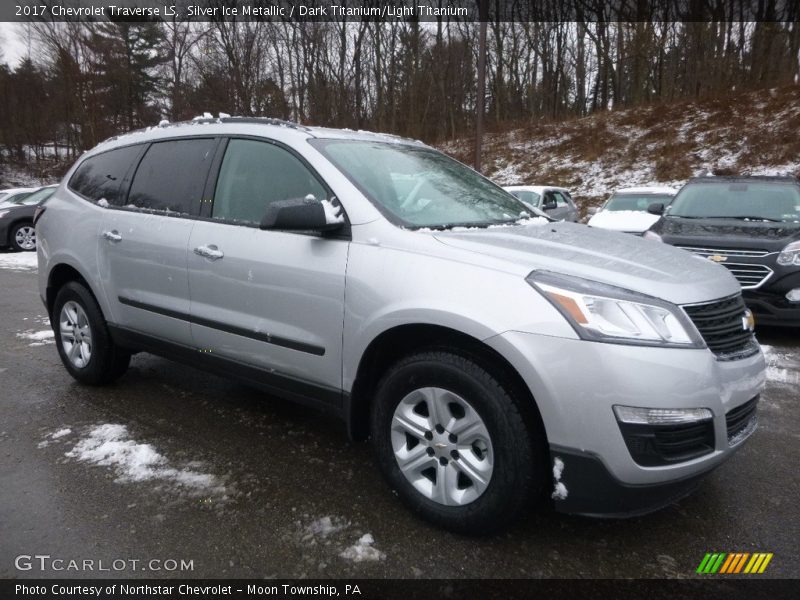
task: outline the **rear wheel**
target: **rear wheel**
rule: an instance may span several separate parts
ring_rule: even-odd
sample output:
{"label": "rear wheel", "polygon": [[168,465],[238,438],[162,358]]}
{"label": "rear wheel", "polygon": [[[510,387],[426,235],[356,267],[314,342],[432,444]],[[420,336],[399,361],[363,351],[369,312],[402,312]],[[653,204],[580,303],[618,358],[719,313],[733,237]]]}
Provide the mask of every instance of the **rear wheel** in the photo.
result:
{"label": "rear wheel", "polygon": [[431,351],[404,358],[390,368],[378,385],[372,417],[371,428],[380,467],[390,484],[410,507],[429,521],[456,532],[478,534],[494,531],[508,524],[530,505],[542,485],[543,441],[525,421],[514,398],[489,371],[472,359],[448,352]]}
{"label": "rear wheel", "polygon": [[12,229],[11,236],[11,244],[13,249],[17,251],[36,251],[36,232],[32,223],[22,223],[17,225]]}
{"label": "rear wheel", "polygon": [[53,324],[58,351],[63,364],[69,373],[80,382],[95,385],[110,383],[123,375],[129,365],[130,353],[116,346],[111,337],[99,306],[90,291],[80,283],[72,281],[65,284],[58,292],[51,317]]}

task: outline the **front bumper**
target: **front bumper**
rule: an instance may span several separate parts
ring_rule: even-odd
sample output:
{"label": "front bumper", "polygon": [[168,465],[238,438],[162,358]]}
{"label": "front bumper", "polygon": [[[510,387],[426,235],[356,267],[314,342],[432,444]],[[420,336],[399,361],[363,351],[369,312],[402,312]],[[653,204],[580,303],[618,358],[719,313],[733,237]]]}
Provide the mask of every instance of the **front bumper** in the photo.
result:
{"label": "front bumper", "polygon": [[[650,511],[690,492],[700,478],[732,455],[742,444],[729,445],[726,414],[757,396],[765,384],[765,363],[762,352],[741,360],[718,361],[708,349],[677,349],[641,347],[601,343],[516,332],[508,332],[489,339],[488,343],[509,360],[527,383],[539,409],[551,449],[565,454],[561,480],[567,491],[565,498],[555,497],[556,509],[572,512],[617,515]],[[629,451],[613,410],[614,405],[650,408],[707,408],[713,413],[714,449],[700,457],[671,464],[649,467],[638,464]]]}
{"label": "front bumper", "polygon": [[567,491],[566,495],[555,502],[556,511],[565,513],[604,518],[626,518],[638,516],[659,510],[689,495],[712,468],[689,476],[660,483],[644,485],[632,485],[621,482],[612,475],[599,457],[588,452],[556,446],[550,446],[551,455],[561,461],[563,465],[560,482]]}

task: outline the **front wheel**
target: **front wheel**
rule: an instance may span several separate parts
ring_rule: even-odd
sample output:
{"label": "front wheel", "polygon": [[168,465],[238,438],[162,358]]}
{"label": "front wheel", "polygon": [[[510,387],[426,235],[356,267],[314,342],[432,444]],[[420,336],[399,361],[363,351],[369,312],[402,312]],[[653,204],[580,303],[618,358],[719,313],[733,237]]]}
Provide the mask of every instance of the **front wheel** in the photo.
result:
{"label": "front wheel", "polygon": [[544,454],[544,441],[523,417],[515,400],[493,375],[474,360],[448,352],[432,351],[407,357],[391,367],[378,385],[371,422],[371,428],[380,467],[390,484],[410,507],[426,519],[445,528],[462,533],[481,534],[498,530],[513,521],[524,508],[531,506],[536,493],[541,490]]}
{"label": "front wheel", "polygon": [[22,223],[15,226],[11,233],[11,244],[13,249],[17,251],[36,251],[36,233],[35,228],[32,223]]}

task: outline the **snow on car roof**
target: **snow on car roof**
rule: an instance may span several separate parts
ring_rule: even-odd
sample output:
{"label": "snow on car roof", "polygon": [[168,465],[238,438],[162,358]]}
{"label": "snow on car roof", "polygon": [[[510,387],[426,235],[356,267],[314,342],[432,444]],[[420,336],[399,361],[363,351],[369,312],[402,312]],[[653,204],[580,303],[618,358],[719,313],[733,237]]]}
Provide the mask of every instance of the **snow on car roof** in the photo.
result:
{"label": "snow on car roof", "polygon": [[9,188],[0,190],[0,195],[5,195],[33,191],[39,188],[35,187],[24,187],[20,188]]}
{"label": "snow on car roof", "polygon": [[242,117],[232,116],[222,113],[216,119],[208,112],[191,120],[173,123],[163,120],[157,125],[121,134],[107,139],[89,152],[93,154],[121,146],[163,139],[201,134],[206,135],[255,134],[266,133],[263,128],[267,128],[268,136],[285,140],[289,139],[328,138],[383,142],[428,147],[422,142],[389,134],[347,129],[337,129],[302,125],[297,123],[268,117]]}
{"label": "snow on car roof", "polygon": [[530,191],[539,194],[549,190],[555,190],[569,192],[569,190],[563,187],[551,185],[518,185],[514,186],[503,186],[503,189],[507,191]]}
{"label": "snow on car roof", "polygon": [[664,186],[641,186],[637,187],[623,188],[614,190],[613,194],[668,194],[674,196],[677,192],[677,190],[673,188]]}

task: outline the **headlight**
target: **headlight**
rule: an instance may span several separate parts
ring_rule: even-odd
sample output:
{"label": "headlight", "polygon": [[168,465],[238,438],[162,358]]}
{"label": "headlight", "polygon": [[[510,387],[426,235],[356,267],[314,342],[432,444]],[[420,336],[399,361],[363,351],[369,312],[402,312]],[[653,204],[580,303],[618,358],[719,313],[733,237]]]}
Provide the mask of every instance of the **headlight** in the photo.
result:
{"label": "headlight", "polygon": [[624,289],[579,278],[543,271],[535,271],[528,276],[527,281],[550,301],[570,323],[582,339],[602,342],[639,345],[702,348],[704,344],[697,330],[682,310],[672,303]]}
{"label": "headlight", "polygon": [[784,266],[800,266],[800,240],[789,244],[781,251],[777,258],[777,264]]}
{"label": "headlight", "polygon": [[6,216],[10,211],[6,210],[4,211],[0,211],[0,218],[2,218]]}
{"label": "headlight", "polygon": [[663,242],[663,240],[661,236],[653,231],[647,230],[642,235],[643,239],[646,239],[659,242]]}

